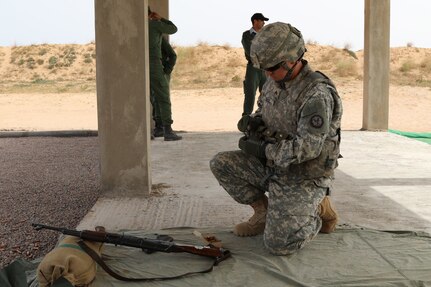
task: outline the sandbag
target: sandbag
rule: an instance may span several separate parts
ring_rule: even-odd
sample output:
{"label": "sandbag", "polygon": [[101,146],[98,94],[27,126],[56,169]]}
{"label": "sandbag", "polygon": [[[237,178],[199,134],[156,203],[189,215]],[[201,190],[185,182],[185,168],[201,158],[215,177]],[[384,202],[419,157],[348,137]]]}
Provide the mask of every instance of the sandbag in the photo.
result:
{"label": "sandbag", "polygon": [[[56,248],[55,248],[44,257],[37,269],[37,278],[40,287],[48,287],[53,285],[56,280],[62,277],[68,281],[74,286],[86,286],[92,282],[95,278],[97,269],[96,270],[97,264],[77,243],[82,239],[72,236],[65,236]],[[100,257],[103,243],[98,242],[84,241],[84,243],[97,253]]]}

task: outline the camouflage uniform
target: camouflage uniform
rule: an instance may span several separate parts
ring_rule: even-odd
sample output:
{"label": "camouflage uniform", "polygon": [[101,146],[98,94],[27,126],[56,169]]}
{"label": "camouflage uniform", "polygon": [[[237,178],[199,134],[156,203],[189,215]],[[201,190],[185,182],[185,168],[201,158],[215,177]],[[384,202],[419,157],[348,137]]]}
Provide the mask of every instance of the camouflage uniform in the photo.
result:
{"label": "camouflage uniform", "polygon": [[339,154],[340,125],[342,112],[341,100],[332,82],[324,76],[311,70],[306,61],[302,60],[303,68],[295,78],[279,84],[269,77],[258,100],[258,109],[253,116],[261,116],[267,128],[263,133],[268,144],[265,149],[266,163],[240,150],[219,153],[210,162],[211,170],[223,188],[238,202],[244,204],[251,204],[268,192],[269,202],[264,233],[264,244],[271,253],[279,255],[291,254],[301,248],[319,232],[321,225],[321,220],[318,213],[318,206],[330,189]]}

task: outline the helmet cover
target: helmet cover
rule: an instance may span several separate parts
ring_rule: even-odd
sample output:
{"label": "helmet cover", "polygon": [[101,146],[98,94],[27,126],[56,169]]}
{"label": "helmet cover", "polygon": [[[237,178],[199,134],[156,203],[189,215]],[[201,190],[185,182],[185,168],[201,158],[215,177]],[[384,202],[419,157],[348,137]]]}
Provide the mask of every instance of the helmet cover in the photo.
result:
{"label": "helmet cover", "polygon": [[297,29],[289,24],[280,22],[269,24],[263,27],[261,31],[257,33],[252,42],[250,54],[253,64],[256,68],[265,69],[272,67],[284,61],[295,62],[306,52],[304,41],[301,32]]}

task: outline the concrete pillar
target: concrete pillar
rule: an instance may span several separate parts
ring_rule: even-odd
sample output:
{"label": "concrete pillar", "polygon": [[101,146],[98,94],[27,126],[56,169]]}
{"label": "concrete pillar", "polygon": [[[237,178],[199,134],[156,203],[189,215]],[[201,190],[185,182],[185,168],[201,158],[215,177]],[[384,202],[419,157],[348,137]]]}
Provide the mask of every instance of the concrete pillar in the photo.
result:
{"label": "concrete pillar", "polygon": [[131,195],[148,195],[151,189],[151,183],[149,117],[150,113],[149,92],[149,73],[147,11],[148,0],[95,0],[95,26],[96,30],[97,82],[98,122],[102,189],[109,194],[125,196]]}
{"label": "concrete pillar", "polygon": [[389,83],[390,39],[390,0],[365,0],[365,19],[364,42],[364,87],[363,110],[363,130],[388,130],[389,101]]}

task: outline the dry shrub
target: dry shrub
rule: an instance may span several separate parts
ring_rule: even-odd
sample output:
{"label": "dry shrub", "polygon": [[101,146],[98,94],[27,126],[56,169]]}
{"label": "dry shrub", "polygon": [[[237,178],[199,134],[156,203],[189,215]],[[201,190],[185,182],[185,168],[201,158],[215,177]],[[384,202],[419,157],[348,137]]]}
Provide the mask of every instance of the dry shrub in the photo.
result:
{"label": "dry shrub", "polygon": [[420,67],[422,71],[427,72],[431,72],[431,57],[429,56],[425,58],[424,58],[420,64]]}
{"label": "dry shrub", "polygon": [[62,65],[68,67],[72,65],[77,57],[76,54],[74,47],[70,46],[66,46],[63,50],[63,54],[59,56],[64,59]]}
{"label": "dry shrub", "polygon": [[231,83],[235,85],[241,83],[242,83],[243,80],[241,79],[243,78],[238,75],[235,75],[233,78],[232,76]]}
{"label": "dry shrub", "polygon": [[239,58],[235,57],[233,58],[228,58],[227,61],[228,61],[226,65],[229,68],[233,68],[241,66],[245,66],[243,64],[243,60]]}
{"label": "dry shrub", "polygon": [[399,71],[403,73],[407,73],[411,71],[417,67],[417,66],[411,59],[407,59],[409,60],[404,61],[401,66],[400,65]]}
{"label": "dry shrub", "polygon": [[13,46],[11,52],[12,56],[17,57],[26,55],[29,49],[29,46]]}
{"label": "dry shrub", "polygon": [[344,51],[349,55],[355,59],[357,60],[358,59],[355,52],[347,48],[344,48],[343,51]]}
{"label": "dry shrub", "polygon": [[26,63],[26,67],[30,69],[34,69],[36,65],[36,62],[33,57],[29,57],[28,59],[27,57]]}
{"label": "dry shrub", "polygon": [[199,41],[197,44],[197,47],[209,47],[209,44],[207,42],[203,41]]}
{"label": "dry shrub", "polygon": [[[176,51],[177,55],[177,60],[181,62],[186,62],[191,63],[196,58],[195,55],[196,50],[192,47],[177,47]],[[181,63],[176,63],[179,64]]]}
{"label": "dry shrub", "polygon": [[322,54],[321,57],[320,61],[325,63],[329,63],[334,61],[334,59],[338,58],[338,51],[334,49],[332,49],[326,53]]}
{"label": "dry shrub", "polygon": [[92,63],[93,61],[92,62],[92,57],[90,53],[85,53],[84,56],[84,63]]}
{"label": "dry shrub", "polygon": [[195,48],[191,47],[177,47],[176,49],[177,57],[177,61],[173,72],[175,78],[178,73],[180,70],[183,74],[191,72],[195,69],[199,59]]}
{"label": "dry shrub", "polygon": [[207,82],[207,78],[205,76],[201,75],[197,75],[196,77],[191,80],[191,83],[196,84],[203,84]]}
{"label": "dry shrub", "polygon": [[222,45],[222,48],[226,50],[230,50],[231,48],[230,44],[228,43],[224,43],[226,44]]}
{"label": "dry shrub", "polygon": [[45,55],[48,51],[46,48],[41,48],[38,53],[39,56],[41,56]]}
{"label": "dry shrub", "polygon": [[358,69],[355,61],[354,60],[346,59],[342,59],[336,63],[335,72],[338,76],[342,77],[353,76],[351,77],[356,77],[358,74]]}

